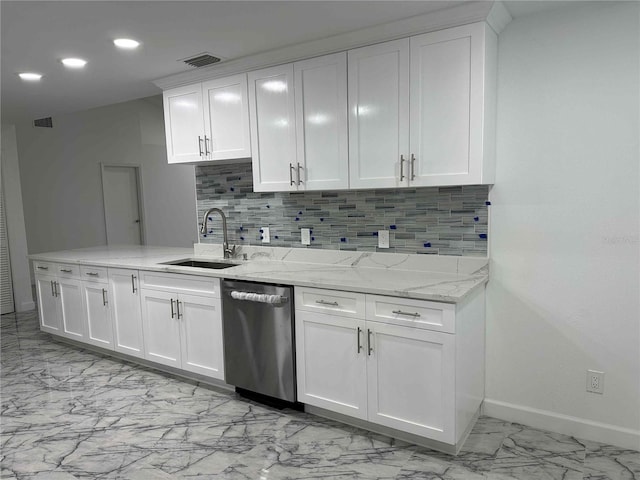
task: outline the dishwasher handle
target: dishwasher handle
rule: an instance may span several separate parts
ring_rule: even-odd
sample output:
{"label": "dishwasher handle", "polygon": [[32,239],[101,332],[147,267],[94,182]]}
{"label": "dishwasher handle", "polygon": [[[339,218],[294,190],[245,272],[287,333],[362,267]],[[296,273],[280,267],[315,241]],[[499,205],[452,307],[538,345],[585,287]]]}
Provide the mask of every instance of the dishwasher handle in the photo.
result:
{"label": "dishwasher handle", "polygon": [[229,292],[231,297],[236,300],[253,302],[276,305],[281,305],[287,303],[289,299],[285,296],[281,295],[264,294],[260,293],[237,291],[234,291]]}

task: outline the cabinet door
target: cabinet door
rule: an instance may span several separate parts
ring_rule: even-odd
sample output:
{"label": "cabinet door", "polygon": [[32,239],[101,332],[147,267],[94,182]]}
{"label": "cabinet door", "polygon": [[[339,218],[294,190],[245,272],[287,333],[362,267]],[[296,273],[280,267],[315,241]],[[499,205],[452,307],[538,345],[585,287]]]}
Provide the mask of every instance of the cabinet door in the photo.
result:
{"label": "cabinet door", "polygon": [[163,92],[165,127],[168,163],[188,163],[206,160],[204,153],[204,124],[201,83],[169,90]]}
{"label": "cabinet door", "polygon": [[108,349],[113,349],[113,331],[109,307],[108,291],[106,283],[89,282],[83,282],[82,291],[84,305],[84,309],[86,313],[86,342]]}
{"label": "cabinet door", "polygon": [[177,297],[176,293],[142,289],[141,298],[145,353],[144,359],[178,368],[180,367],[180,325],[176,311],[176,303]]}
{"label": "cabinet door", "polygon": [[55,277],[36,275],[36,288],[41,330],[50,333],[57,334],[61,334],[60,315],[61,315],[59,310],[60,306],[58,299],[55,295],[55,289],[54,282],[56,281]]}
{"label": "cabinet door", "polygon": [[411,61],[411,154],[410,183],[417,186],[481,183],[483,112],[484,43],[483,38],[483,24],[473,24],[412,37],[410,41]]}
{"label": "cabinet door", "polygon": [[[348,51],[349,125],[349,144],[350,188],[391,188],[406,185],[407,165],[409,142],[409,39],[402,39]],[[405,160],[401,169],[401,156]]]}
{"label": "cabinet door", "polygon": [[368,413],[369,421],[447,443],[454,443],[455,381],[455,344],[453,335],[444,333],[372,322],[367,322],[367,334],[371,350],[368,356]]}
{"label": "cabinet door", "polygon": [[363,320],[301,311],[296,311],[296,352],[298,401],[361,419],[367,419],[366,353]]}
{"label": "cabinet door", "polygon": [[144,357],[143,331],[139,289],[138,270],[109,269],[109,284],[112,302],[111,309],[114,337],[114,349],[119,352],[138,357]]}
{"label": "cabinet door", "polygon": [[250,135],[247,93],[247,80],[246,73],[230,77],[208,81],[201,84],[204,97],[204,126],[206,135],[205,146],[205,153],[210,160],[217,160],[243,158],[251,157]]}
{"label": "cabinet door", "polygon": [[343,52],[294,63],[297,148],[297,157],[302,166],[300,175],[302,184],[300,188],[313,190],[348,189],[348,137],[347,114],[347,76],[346,53]]}
{"label": "cabinet door", "polygon": [[82,294],[82,282],[78,280],[62,278],[58,277],[57,284],[58,296],[60,297],[61,309],[61,323],[64,336],[77,340],[84,341],[86,337],[85,328],[85,312],[83,307]]}
{"label": "cabinet door", "polygon": [[181,325],[181,335],[182,369],[219,379],[224,380],[223,346],[222,331],[221,303],[219,298],[180,294],[178,301],[177,312]]}
{"label": "cabinet door", "polygon": [[250,72],[248,78],[253,177],[253,187],[255,192],[297,190],[299,169],[296,154],[295,112],[293,82],[293,63]]}

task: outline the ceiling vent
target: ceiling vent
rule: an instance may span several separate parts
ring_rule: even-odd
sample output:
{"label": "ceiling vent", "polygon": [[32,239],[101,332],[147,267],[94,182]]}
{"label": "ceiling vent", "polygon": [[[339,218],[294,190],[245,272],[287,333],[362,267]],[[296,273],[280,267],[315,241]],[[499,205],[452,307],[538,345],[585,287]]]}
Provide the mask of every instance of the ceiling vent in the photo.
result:
{"label": "ceiling vent", "polygon": [[202,53],[195,56],[184,59],[179,60],[192,67],[198,68],[214,64],[220,62],[221,58],[212,55],[208,53]]}
{"label": "ceiling vent", "polygon": [[53,128],[52,119],[52,117],[45,117],[47,118],[43,118],[34,120],[34,126],[37,127]]}

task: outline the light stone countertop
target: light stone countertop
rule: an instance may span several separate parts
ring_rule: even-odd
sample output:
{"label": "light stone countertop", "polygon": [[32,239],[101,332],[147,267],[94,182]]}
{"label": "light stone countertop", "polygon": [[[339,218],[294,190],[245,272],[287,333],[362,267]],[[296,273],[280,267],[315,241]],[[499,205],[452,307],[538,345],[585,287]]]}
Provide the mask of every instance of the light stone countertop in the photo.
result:
{"label": "light stone countertop", "polygon": [[[262,247],[238,247],[238,258],[231,261],[239,265],[219,270],[169,265],[163,263],[185,259],[222,261],[222,249],[220,245],[210,244],[195,244],[194,249],[140,246],[104,246],[29,255],[30,260],[120,268],[125,268],[207,276],[213,277],[304,286],[393,296],[450,303],[459,303],[471,293],[488,281],[488,258],[360,252],[296,248]],[[243,254],[248,258],[242,261]]]}

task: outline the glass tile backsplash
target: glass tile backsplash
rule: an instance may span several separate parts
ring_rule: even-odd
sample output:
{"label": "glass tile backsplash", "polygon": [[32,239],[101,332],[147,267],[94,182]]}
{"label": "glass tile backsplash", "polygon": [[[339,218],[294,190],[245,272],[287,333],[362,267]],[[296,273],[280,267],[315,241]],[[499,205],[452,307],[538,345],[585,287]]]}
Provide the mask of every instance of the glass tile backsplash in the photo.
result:
{"label": "glass tile backsplash", "polygon": [[[240,245],[262,245],[260,227],[270,227],[270,246],[428,254],[487,256],[488,195],[489,185],[342,191],[257,193],[252,190],[252,172],[250,163],[209,166],[196,166],[196,183],[198,218],[199,223],[206,209],[216,207],[224,211],[228,220],[229,243]],[[201,242],[222,243],[222,232],[220,218],[215,214],[208,223],[207,235],[200,235]],[[378,249],[377,232],[384,229],[390,230],[390,249]],[[301,245],[301,228],[311,228],[311,246]]]}

